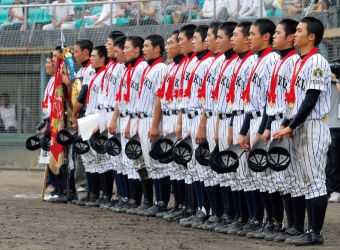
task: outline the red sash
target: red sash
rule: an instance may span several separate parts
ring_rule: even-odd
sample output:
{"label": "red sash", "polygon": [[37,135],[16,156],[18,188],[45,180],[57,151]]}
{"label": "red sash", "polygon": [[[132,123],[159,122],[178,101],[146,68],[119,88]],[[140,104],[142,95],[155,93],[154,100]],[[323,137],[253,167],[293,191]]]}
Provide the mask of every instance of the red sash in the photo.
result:
{"label": "red sash", "polygon": [[176,66],[176,62],[175,64],[174,62],[172,66],[166,74],[164,78],[162,83],[161,88],[158,89],[156,93],[156,96],[160,98],[163,98],[165,93],[165,89],[166,83],[168,79],[170,76],[170,74],[175,66]]}
{"label": "red sash", "polygon": [[223,74],[228,66],[232,63],[231,62],[235,60],[238,56],[238,55],[236,52],[231,58],[227,59],[226,58],[227,62],[223,65],[219,74],[215,88],[211,93],[211,98],[216,101],[217,101],[219,92],[219,88],[221,80],[222,80]]}
{"label": "red sash", "polygon": [[117,102],[121,102],[122,98],[122,88],[125,77],[129,72],[132,68],[131,64],[129,64],[125,69],[120,81],[119,89],[116,95],[116,100]]}
{"label": "red sash", "polygon": [[144,70],[142,74],[140,85],[139,91],[138,94],[138,98],[139,98],[142,92],[143,86],[147,75],[154,66],[158,64],[163,62],[163,58],[161,57],[160,57],[156,59],[152,64],[147,66]]}
{"label": "red sash", "polygon": [[91,89],[95,80],[100,74],[100,73],[104,71],[106,66],[101,67],[98,71],[98,72],[95,73],[95,75],[91,81],[88,87],[86,99],[86,104],[88,104],[90,99],[90,95]]}
{"label": "red sash", "polygon": [[[294,87],[297,80],[299,74],[307,60],[312,56],[317,53],[318,53],[318,49],[314,47],[305,57],[301,60],[301,58],[297,61],[294,67],[293,71],[292,78],[290,86],[290,90],[285,95],[285,101],[288,102],[290,108],[293,108],[296,99],[295,92],[295,87]],[[302,61],[301,62],[298,69],[297,68],[298,64],[300,61]]]}
{"label": "red sash", "polygon": [[177,93],[176,92],[177,98],[179,98],[183,97],[183,86],[185,75],[186,70],[189,64],[196,56],[196,52],[193,52],[191,56],[189,57],[191,58],[186,57],[187,59],[184,66],[183,67],[183,71],[182,69],[180,83],[181,85]]}
{"label": "red sash", "polygon": [[127,77],[127,84],[126,89],[127,87],[127,91],[124,95],[124,99],[125,103],[129,103],[130,102],[130,98],[131,88],[132,77],[136,68],[137,68],[138,64],[144,61],[144,60],[141,56],[136,62],[132,70],[129,70]]}
{"label": "red sash", "polygon": [[215,62],[219,57],[223,55],[223,53],[218,53],[215,57],[211,64],[210,65],[204,77],[201,88],[198,89],[197,98],[199,99],[203,102],[204,102],[206,94],[206,81],[208,77],[209,73],[211,69],[211,68]]}
{"label": "red sash", "polygon": [[233,105],[235,100],[235,87],[238,75],[241,68],[243,64],[247,59],[248,58],[253,54],[253,51],[251,49],[244,57],[241,61],[235,72],[235,67],[234,70],[233,75],[231,79],[230,88],[229,86],[229,91],[226,95],[226,100],[229,105]]}
{"label": "red sash", "polygon": [[267,93],[268,98],[268,102],[271,107],[273,107],[276,102],[276,94],[275,94],[277,82],[278,73],[283,65],[285,61],[286,61],[292,56],[296,54],[296,52],[295,50],[291,50],[281,61],[276,63],[272,73],[270,87],[268,94]]}
{"label": "red sash", "polygon": [[184,92],[184,97],[190,98],[191,94],[191,89],[195,74],[196,70],[197,70],[201,63],[207,59],[212,56],[212,52],[210,51],[208,52],[207,52],[195,66],[195,67],[191,73],[190,72],[190,76],[189,80],[188,85]]}
{"label": "red sash", "polygon": [[247,85],[245,90],[243,92],[242,90],[241,98],[246,106],[250,101],[250,89],[252,80],[255,73],[258,67],[262,61],[265,57],[266,56],[274,50],[270,47],[268,47],[262,54],[258,61],[257,62],[255,66],[252,70],[249,78],[248,79]]}

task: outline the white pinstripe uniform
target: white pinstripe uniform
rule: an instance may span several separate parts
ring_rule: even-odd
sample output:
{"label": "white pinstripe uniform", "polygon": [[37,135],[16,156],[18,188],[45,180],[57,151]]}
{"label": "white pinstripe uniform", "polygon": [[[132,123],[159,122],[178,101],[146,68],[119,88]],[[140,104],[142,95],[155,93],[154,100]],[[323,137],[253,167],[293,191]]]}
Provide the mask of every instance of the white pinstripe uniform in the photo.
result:
{"label": "white pinstripe uniform", "polygon": [[[125,65],[114,61],[110,60],[107,66],[104,77],[103,88],[101,92],[103,96],[103,103],[98,103],[98,107],[102,108],[101,112],[103,113],[103,121],[106,122],[107,127],[110,123],[114,112],[114,108],[116,107],[116,95],[119,89],[120,78],[125,67]],[[111,162],[115,171],[121,172],[122,164],[122,154],[115,157],[111,156]],[[117,123],[117,131],[120,131],[119,124],[119,117]],[[109,132],[109,137],[113,136]]]}
{"label": "white pinstripe uniform", "polygon": [[[193,69],[196,63],[197,59],[194,55],[196,54],[193,54],[189,56],[189,57],[194,56],[191,60],[188,59],[188,60],[183,67],[183,69],[181,73],[180,83],[178,87],[180,90],[180,92],[185,90],[187,87],[190,76]],[[195,181],[199,180],[198,174],[196,172],[193,164],[193,160],[187,164],[187,169],[183,171],[185,175],[185,183],[188,184],[192,184],[194,180]],[[187,115],[182,113],[182,138],[184,138],[190,134],[191,122],[191,121],[187,116]],[[178,97],[179,107],[182,111],[182,109],[187,110],[188,101],[187,98],[182,98],[184,97],[180,96]]]}
{"label": "white pinstripe uniform", "polygon": [[[244,105],[241,96],[242,92],[245,88],[252,68],[256,61],[257,55],[252,55],[248,57],[242,65],[237,76],[235,88],[235,100],[232,106],[232,112],[234,112],[233,121],[233,144],[237,144],[237,139],[241,129],[244,119]],[[237,190],[241,190],[248,191],[255,190],[254,180],[247,165],[246,156],[244,153],[239,160],[239,166],[236,173],[237,186]],[[239,58],[235,65],[235,69],[237,69],[241,62],[241,58]]]}
{"label": "white pinstripe uniform", "polygon": [[[250,83],[250,102],[245,105],[245,113],[252,113],[254,118],[250,122],[250,142],[252,142],[257,133],[262,120],[262,117],[267,97],[267,90],[270,83],[271,73],[275,64],[279,59],[279,55],[275,52],[270,52],[269,54],[259,57],[257,54],[257,60],[255,65],[252,70],[255,70]],[[268,168],[262,172],[255,172],[251,171],[252,176],[255,178],[256,189],[258,189],[262,192],[268,191],[271,193],[275,191],[275,189],[272,182],[268,182],[272,179],[271,175],[274,175],[274,171]],[[260,116],[255,115],[259,110]]]}
{"label": "white pinstripe uniform", "polygon": [[[178,96],[180,88],[180,84],[182,72],[187,58],[184,56],[182,60],[178,63],[171,73],[172,77],[174,77],[173,81],[173,87],[172,89],[168,89],[169,85],[168,81],[165,90],[165,96],[162,103],[166,103],[168,109],[175,112],[179,112],[180,109],[179,104]],[[185,179],[187,170],[181,165],[178,164],[174,162],[172,162],[172,166],[174,167],[174,179],[179,180],[183,180]],[[166,125],[166,127],[170,128],[169,132],[174,131],[178,118],[178,114],[172,114],[172,115],[168,117]],[[164,119],[167,116],[163,116]],[[164,126],[163,129],[164,131]]]}
{"label": "white pinstripe uniform", "polygon": [[[92,65],[90,60],[88,60],[84,66],[82,63],[82,66],[78,71],[75,77],[75,79],[76,79],[80,80],[82,85],[84,84],[88,84],[88,82],[90,74],[89,71],[90,73],[93,69],[92,70]],[[68,158],[69,164],[69,169],[72,170],[74,169],[74,165],[72,155],[72,153],[70,153]],[[76,155],[76,157],[81,157],[80,155]]]}
{"label": "white pinstripe uniform", "polygon": [[[167,168],[165,164],[161,164],[157,161],[151,158],[149,154],[151,147],[151,143],[148,137],[148,133],[151,127],[154,118],[154,114],[156,97],[156,92],[160,83],[164,78],[166,70],[166,66],[163,62],[155,63],[163,58],[159,58],[152,61],[156,64],[150,62],[148,67],[145,70],[143,79],[141,79],[140,94],[137,105],[137,111],[140,115],[144,115],[147,117],[139,117],[139,130],[140,140],[142,148],[143,156],[148,173],[151,178],[162,178],[168,175]],[[160,121],[159,130],[162,131],[161,124],[162,126],[162,121]]]}
{"label": "white pinstripe uniform", "polygon": [[[325,182],[325,170],[327,159],[327,153],[331,140],[329,128],[327,122],[327,115],[330,109],[330,95],[331,73],[329,65],[326,59],[321,55],[317,53],[310,57],[306,62],[298,75],[297,80],[294,86],[296,99],[293,108],[288,106],[287,118],[291,118],[296,114],[305,98],[306,90],[313,89],[320,90],[321,92],[315,106],[304,122],[293,131],[293,146],[296,150],[296,159],[298,159],[303,178],[306,185],[305,194],[306,199],[309,199],[325,195],[327,194]],[[298,67],[301,63],[301,59],[296,62]]]}
{"label": "white pinstripe uniform", "polygon": [[[206,87],[204,101],[204,108],[206,112],[207,121],[206,126],[206,136],[209,146],[211,152],[215,146],[214,135],[216,128],[216,115],[214,112],[216,104],[212,97],[212,92],[215,88],[217,84],[217,79],[221,70],[221,66],[225,60],[225,54],[217,54],[209,67],[207,72],[205,76],[206,80],[205,84],[206,84]],[[220,184],[219,174],[215,172],[209,168],[209,176],[211,177],[204,181],[205,186],[214,186]]]}
{"label": "white pinstripe uniform", "polygon": [[[180,65],[174,61],[168,65],[167,66],[165,75],[163,80],[161,84],[157,87],[156,95],[161,99],[162,119],[162,130],[163,136],[173,132],[175,129],[176,119],[176,115],[172,114],[171,103],[166,100],[166,90],[168,90],[170,81],[178,71],[176,71]],[[172,162],[169,164],[167,164],[167,168],[170,178],[170,180],[176,180],[178,177],[177,170],[175,166],[173,165],[177,163]],[[179,61],[184,56],[182,55],[178,56]]]}
{"label": "white pinstripe uniform", "polygon": [[[89,97],[86,109],[85,116],[87,116],[98,112],[98,100],[102,78],[104,77],[104,71],[96,73],[93,69],[92,74],[89,71],[90,76],[87,82],[82,83],[88,85],[88,95]],[[95,172],[102,173],[106,171],[110,168],[110,157],[106,154],[97,154],[91,147],[88,153],[82,155],[82,158],[85,169],[86,172],[95,173]],[[91,84],[92,82],[92,86],[90,86]]]}
{"label": "white pinstripe uniform", "polygon": [[[138,119],[136,115],[137,110],[136,109],[140,79],[143,71],[147,65],[147,64],[144,60],[137,64],[135,60],[132,70],[130,71],[131,77],[130,95],[129,100],[124,100],[124,96],[127,96],[128,91],[127,88],[127,80],[129,73],[125,75],[122,84],[122,94],[123,98],[119,105],[120,113],[125,115],[127,111],[128,115],[120,119],[121,125],[120,123],[121,130],[122,148],[125,152],[125,146],[128,141],[125,137],[124,132],[131,115],[132,119],[131,118],[130,133],[131,138],[136,132],[137,127]],[[144,166],[144,159],[141,158],[133,161],[127,158],[124,153],[123,159],[124,157],[125,167],[123,173],[128,175],[129,178],[135,179],[139,179],[138,173],[135,171]]]}
{"label": "white pinstripe uniform", "polygon": [[[187,108],[188,115],[194,112],[198,113],[191,119],[191,124],[190,131],[193,149],[193,153],[198,146],[195,139],[203,111],[203,105],[200,99],[197,97],[198,93],[198,89],[202,87],[204,77],[213,59],[211,52],[210,51],[203,55],[210,55],[205,61],[201,52],[196,55],[198,59],[196,63],[190,76],[193,80],[189,97],[184,97],[185,99],[189,98]],[[206,181],[210,178],[211,170],[209,166],[204,166],[199,164],[193,155],[191,162],[198,176],[198,180],[202,182]],[[190,88],[189,84],[187,88]],[[191,82],[189,80],[188,84]]]}
{"label": "white pinstripe uniform", "polygon": [[[281,60],[276,63],[271,74],[273,79],[273,75],[277,75],[276,79],[275,92],[276,97],[274,102],[270,102],[270,96],[267,100],[267,105],[266,112],[272,121],[271,124],[271,135],[280,128],[280,126],[283,120],[282,114],[285,114],[286,106],[284,99],[285,94],[287,91],[289,83],[290,82],[294,66],[299,57],[296,53],[293,55],[287,55],[287,59],[281,56]],[[285,171],[277,172],[273,175],[271,175],[272,179],[269,181],[274,184],[275,190],[280,192],[284,194],[290,193],[292,197],[296,197],[304,195],[304,185],[302,176],[299,165],[298,165],[294,156],[295,154],[291,153],[291,163]],[[290,148],[290,152],[293,152],[292,144],[292,140],[289,138]]]}
{"label": "white pinstripe uniform", "polygon": [[[222,74],[219,84],[217,98],[218,96],[217,102],[215,106],[215,114],[222,117],[219,118],[219,128],[218,132],[219,138],[218,142],[219,144],[219,150],[222,151],[229,147],[228,143],[228,131],[232,113],[231,107],[227,104],[226,99],[226,95],[229,91],[230,82],[232,77],[234,73],[234,69],[238,59],[238,57],[233,57],[223,61],[221,68],[225,70],[219,74]],[[227,173],[225,174],[219,174],[220,186],[226,187],[230,186],[233,191],[237,190],[236,177],[236,173]]]}

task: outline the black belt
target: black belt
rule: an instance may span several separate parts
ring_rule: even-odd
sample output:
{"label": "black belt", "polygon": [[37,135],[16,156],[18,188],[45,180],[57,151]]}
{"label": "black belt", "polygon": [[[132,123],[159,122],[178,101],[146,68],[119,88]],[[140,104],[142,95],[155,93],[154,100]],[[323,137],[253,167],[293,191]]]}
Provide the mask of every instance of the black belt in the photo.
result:
{"label": "black belt", "polygon": [[105,107],[101,104],[97,106],[98,111],[99,110],[103,110]]}
{"label": "black belt", "polygon": [[256,111],[248,113],[250,115],[250,119],[253,119],[261,116],[261,112],[259,111]]}
{"label": "black belt", "polygon": [[162,114],[168,116],[174,115],[178,115],[180,111],[178,110],[169,110],[165,111],[162,111]]}
{"label": "black belt", "polygon": [[206,111],[205,114],[206,118],[208,118],[212,116],[213,116],[213,111]]}
{"label": "black belt", "polygon": [[198,115],[199,115],[199,112],[197,111],[193,111],[191,112],[187,112],[187,115],[189,119],[192,119]]}
{"label": "black belt", "polygon": [[180,109],[180,110],[182,114],[186,114],[187,112],[187,110],[183,108]]}
{"label": "black belt", "polygon": [[130,114],[127,112],[123,112],[122,114],[121,112],[119,116],[122,117],[122,118],[127,116],[128,115]]}
{"label": "black belt", "polygon": [[106,107],[106,111],[108,112],[112,112],[116,109],[113,107]]}
{"label": "black belt", "polygon": [[280,114],[276,114],[272,116],[269,116],[269,117],[272,121],[277,120],[279,120],[283,118],[283,113],[278,113]]}
{"label": "black belt", "polygon": [[232,111],[232,113],[235,117],[236,116],[244,114],[244,110],[235,110],[237,111]]}
{"label": "black belt", "polygon": [[138,115],[138,113],[129,113],[130,118],[132,119],[137,117]]}
{"label": "black belt", "polygon": [[224,120],[225,119],[230,118],[234,115],[233,114],[221,113],[218,115],[220,120]]}
{"label": "black belt", "polygon": [[150,117],[150,116],[144,113],[138,113],[138,118],[141,119],[145,118]]}

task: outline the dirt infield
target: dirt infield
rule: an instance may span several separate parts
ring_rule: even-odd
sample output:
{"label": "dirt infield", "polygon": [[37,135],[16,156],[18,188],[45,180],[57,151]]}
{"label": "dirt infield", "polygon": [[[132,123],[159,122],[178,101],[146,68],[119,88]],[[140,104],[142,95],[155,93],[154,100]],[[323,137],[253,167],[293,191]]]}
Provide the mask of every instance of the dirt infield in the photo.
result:
{"label": "dirt infield", "polygon": [[[125,249],[245,249],[296,249],[285,244],[247,239],[198,230],[184,228],[175,223],[170,223],[158,218],[147,218],[124,214],[119,214],[94,208],[84,208],[68,204],[62,205],[43,203],[39,201],[39,194],[41,190],[43,172],[17,171],[0,171],[0,249]],[[317,248],[298,248],[301,249],[337,249],[340,244],[340,217],[339,212],[340,204],[330,204],[328,208],[324,230],[325,245]]]}

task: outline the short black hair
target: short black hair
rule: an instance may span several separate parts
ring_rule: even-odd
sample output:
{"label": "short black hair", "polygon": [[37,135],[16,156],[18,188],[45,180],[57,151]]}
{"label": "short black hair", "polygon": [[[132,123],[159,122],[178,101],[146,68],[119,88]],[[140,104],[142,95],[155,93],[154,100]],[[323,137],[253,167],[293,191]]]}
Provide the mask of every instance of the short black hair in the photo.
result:
{"label": "short black hair", "polygon": [[262,18],[255,20],[253,23],[253,25],[259,28],[259,31],[261,35],[266,35],[264,34],[269,33],[270,35],[270,45],[273,41],[273,36],[275,33],[276,26],[275,25],[272,21],[266,18]]}
{"label": "short black hair", "polygon": [[165,43],[163,37],[161,35],[155,34],[150,34],[152,35],[148,35],[145,39],[146,40],[150,40],[153,47],[159,46],[160,48],[160,54],[163,55],[165,47]]}
{"label": "short black hair", "polygon": [[191,39],[193,37],[195,29],[196,29],[196,25],[192,24],[188,24],[180,28],[180,33],[184,33],[184,35],[188,38],[186,39]]}
{"label": "short black hair", "polygon": [[63,54],[63,50],[61,46],[56,46],[54,49],[54,51],[57,51],[61,54]]}
{"label": "short black hair", "polygon": [[215,39],[217,37],[217,33],[219,28],[221,24],[220,22],[212,22],[211,24],[210,22],[209,29],[212,29],[213,33],[215,35]]}
{"label": "short black hair", "polygon": [[87,49],[89,51],[89,55],[91,54],[94,46],[92,42],[92,41],[85,39],[81,40],[76,41],[76,43],[75,44],[79,46],[81,50]]}
{"label": "short black hair", "polygon": [[178,30],[176,30],[172,32],[171,36],[173,35],[177,36],[176,37],[177,42],[179,42],[178,36],[179,36],[180,31]]}
{"label": "short black hair", "polygon": [[113,42],[118,38],[126,35],[121,31],[117,30],[114,30],[116,31],[112,31],[109,35],[108,38],[110,38]]}
{"label": "short black hair", "polygon": [[132,44],[134,48],[139,47],[140,49],[140,55],[138,56],[142,56],[142,51],[144,44],[144,39],[142,37],[138,36],[130,36],[126,38],[126,41],[130,41]]}
{"label": "short black hair", "polygon": [[223,30],[228,37],[229,38],[231,38],[233,36],[233,32],[237,25],[237,24],[238,23],[229,21],[227,22],[223,22],[219,27],[220,30]]}
{"label": "short black hair", "polygon": [[236,27],[242,28],[242,32],[244,36],[249,36],[250,34],[250,28],[252,24],[251,22],[245,21],[243,22],[238,23]]}
{"label": "short black hair", "polygon": [[202,41],[204,41],[207,35],[207,30],[208,32],[209,26],[207,25],[199,25],[195,30],[195,32],[199,33],[201,35],[202,39]]}
{"label": "short black hair", "polygon": [[109,60],[107,53],[106,47],[103,45],[99,45],[101,46],[97,46],[92,50],[96,50],[98,54],[98,56],[102,58],[103,57],[105,57],[105,64],[107,64]]}
{"label": "short black hair", "polygon": [[286,36],[293,34],[296,32],[296,28],[298,24],[298,22],[292,19],[284,19],[280,21],[279,24],[281,24],[284,28]]}
{"label": "short black hair", "polygon": [[118,46],[119,48],[123,50],[124,48],[124,47],[126,40],[127,37],[125,36],[121,36],[114,40],[114,46]]}
{"label": "short black hair", "polygon": [[318,19],[314,17],[309,16],[302,18],[301,21],[299,21],[307,24],[307,31],[308,35],[313,34],[315,34],[315,40],[314,45],[317,46],[320,44],[323,38],[324,32],[324,27],[322,22]]}
{"label": "short black hair", "polygon": [[53,57],[53,53],[49,53],[47,56],[47,58],[51,59],[52,61]]}

